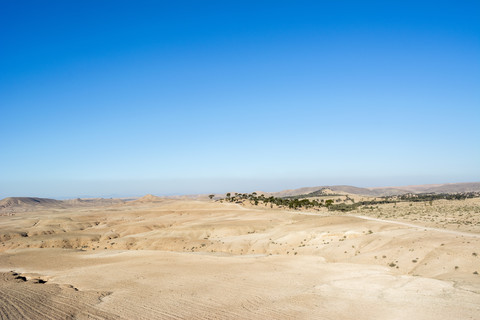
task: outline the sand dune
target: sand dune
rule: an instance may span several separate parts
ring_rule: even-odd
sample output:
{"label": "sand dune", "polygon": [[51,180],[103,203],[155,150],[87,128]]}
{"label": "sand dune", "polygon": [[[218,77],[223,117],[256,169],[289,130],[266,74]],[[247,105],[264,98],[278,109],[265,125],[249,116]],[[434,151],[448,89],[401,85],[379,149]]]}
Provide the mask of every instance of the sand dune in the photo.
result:
{"label": "sand dune", "polygon": [[[0,292],[8,298],[0,301],[0,314],[5,318],[66,318],[177,319],[182,318],[221,319],[475,319],[480,311],[480,278],[475,272],[480,272],[480,240],[477,233],[458,233],[414,226],[321,212],[311,214],[243,207],[235,204],[206,201],[156,199],[149,197],[143,201],[107,206],[43,210],[0,217],[0,269],[3,273]],[[36,283],[42,278],[47,283]]]}

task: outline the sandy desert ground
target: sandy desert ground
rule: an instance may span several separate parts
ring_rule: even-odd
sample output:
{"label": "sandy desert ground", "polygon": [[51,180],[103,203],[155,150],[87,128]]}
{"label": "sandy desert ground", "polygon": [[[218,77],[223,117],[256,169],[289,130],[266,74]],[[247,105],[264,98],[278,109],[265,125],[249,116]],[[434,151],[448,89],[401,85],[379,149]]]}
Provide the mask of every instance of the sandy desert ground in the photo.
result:
{"label": "sandy desert ground", "polygon": [[[428,207],[404,205],[412,214],[400,216],[394,212],[404,212],[392,207],[342,214],[326,212],[292,212],[208,201],[147,198],[137,201],[66,208],[43,208],[0,217],[0,319],[291,319],[480,319],[480,232],[478,225],[479,199],[457,202],[437,203]],[[470,210],[467,214],[462,211],[465,206]],[[451,212],[457,220],[448,219]]]}

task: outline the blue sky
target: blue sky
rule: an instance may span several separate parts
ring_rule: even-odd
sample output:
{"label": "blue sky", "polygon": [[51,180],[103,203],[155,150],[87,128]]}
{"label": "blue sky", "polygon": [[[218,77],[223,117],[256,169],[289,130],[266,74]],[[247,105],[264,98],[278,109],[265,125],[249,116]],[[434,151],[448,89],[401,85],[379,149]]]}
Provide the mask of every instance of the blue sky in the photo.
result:
{"label": "blue sky", "polygon": [[272,191],[295,187],[335,184],[373,186],[480,181],[480,3],[476,1],[394,2],[338,1],[1,1],[0,20],[0,197],[17,196],[71,197],[80,196],[124,196],[145,194],[173,194],[263,190]]}

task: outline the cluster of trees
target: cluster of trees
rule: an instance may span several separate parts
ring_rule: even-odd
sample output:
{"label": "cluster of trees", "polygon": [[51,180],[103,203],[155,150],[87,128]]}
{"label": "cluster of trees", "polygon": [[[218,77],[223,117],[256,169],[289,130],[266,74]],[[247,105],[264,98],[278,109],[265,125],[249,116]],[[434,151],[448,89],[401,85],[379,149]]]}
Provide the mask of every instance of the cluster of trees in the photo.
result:
{"label": "cluster of trees", "polygon": [[385,197],[380,197],[377,201],[377,199],[370,201],[362,201],[354,203],[349,204],[345,203],[335,204],[328,208],[331,210],[340,211],[344,212],[354,210],[362,206],[374,206],[380,204],[384,204],[402,202],[429,202],[430,205],[432,205],[434,200],[464,200],[470,198],[480,197],[480,192],[469,192],[467,193],[462,193],[448,194],[444,193],[440,194],[408,194],[392,197],[387,196]]}
{"label": "cluster of trees", "polygon": [[[293,199],[297,198],[298,199],[306,198],[317,197],[326,196],[327,194],[325,193],[324,192],[325,188],[323,188],[321,189],[307,194],[303,194],[292,196],[287,196],[283,198]],[[332,193],[328,193],[328,197],[329,196],[342,196],[342,194]]]}
{"label": "cluster of trees", "polygon": [[468,198],[473,198],[480,197],[480,192],[466,192],[462,193],[450,193],[452,194],[444,193],[436,194],[432,193],[416,194],[407,194],[399,196],[398,197],[399,200],[416,202],[429,201],[445,199],[446,200],[464,200]]}
{"label": "cluster of trees", "polygon": [[[233,195],[228,192],[223,200],[230,202],[237,202],[250,201],[251,204],[257,205],[261,204],[282,207],[296,210],[301,208],[310,209],[325,207],[332,211],[338,211],[345,212],[353,210],[363,206],[374,206],[380,204],[396,203],[401,201],[406,202],[412,201],[416,202],[423,201],[432,204],[433,200],[438,200],[442,199],[451,200],[461,200],[469,198],[480,197],[480,193],[476,192],[449,194],[408,194],[392,197],[382,197],[373,200],[356,202],[347,195],[343,203],[341,199],[330,199],[322,200],[294,197],[267,197],[263,194],[259,195],[255,192],[251,193],[236,193]],[[212,194],[210,198],[214,198]]]}
{"label": "cluster of trees", "polygon": [[244,193],[235,193],[233,196],[231,193],[227,193],[226,196],[225,201],[234,202],[242,202],[245,200],[250,201],[251,204],[257,205],[262,204],[266,205],[270,204],[272,208],[274,204],[279,207],[284,207],[292,209],[296,209],[303,208],[309,209],[323,207],[331,207],[335,201],[331,199],[325,200],[289,198],[287,197],[283,198],[270,196],[271,197],[267,197],[262,194],[258,196],[256,192],[254,192],[250,194]]}

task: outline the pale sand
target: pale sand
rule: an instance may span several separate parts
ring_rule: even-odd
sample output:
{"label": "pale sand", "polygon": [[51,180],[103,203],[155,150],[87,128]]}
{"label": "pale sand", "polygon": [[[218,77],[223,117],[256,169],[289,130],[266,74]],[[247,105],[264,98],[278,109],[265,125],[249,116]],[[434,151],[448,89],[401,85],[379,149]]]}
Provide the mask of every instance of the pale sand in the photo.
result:
{"label": "pale sand", "polygon": [[[147,201],[107,207],[38,211],[0,217],[0,270],[3,274],[0,283],[0,319],[44,318],[59,319],[69,318],[182,319],[478,319],[480,312],[480,276],[472,274],[480,269],[480,240],[476,234],[446,232],[381,221],[373,221],[350,216],[294,214],[290,212],[247,208],[232,204],[196,201],[163,200],[151,203]],[[14,279],[22,275],[28,280]],[[47,283],[37,283],[39,278]]]}

